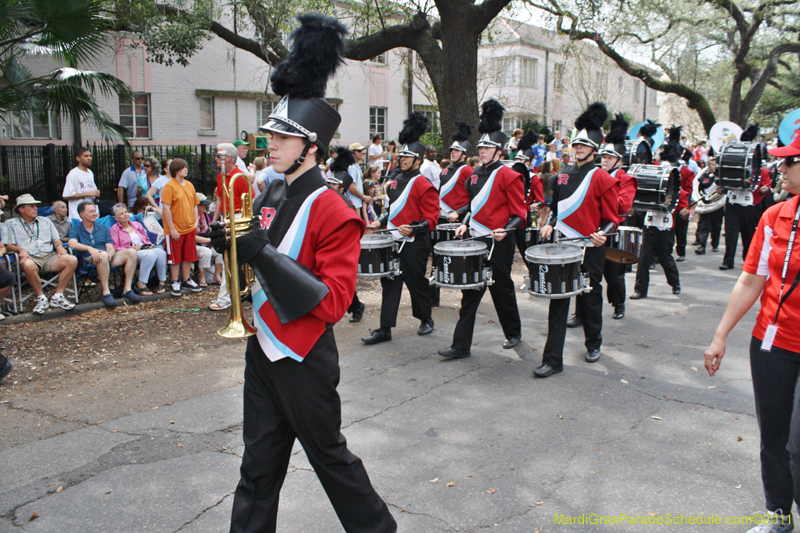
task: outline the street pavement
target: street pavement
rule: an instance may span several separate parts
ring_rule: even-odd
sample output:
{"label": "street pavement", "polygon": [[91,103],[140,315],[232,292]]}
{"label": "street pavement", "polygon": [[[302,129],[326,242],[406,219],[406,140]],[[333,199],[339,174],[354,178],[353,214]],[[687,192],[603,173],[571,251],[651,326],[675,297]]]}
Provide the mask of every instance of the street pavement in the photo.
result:
{"label": "street pavement", "polygon": [[[757,426],[753,406],[747,348],[758,304],[732,333],[720,374],[711,379],[702,368],[702,355],[713,335],[739,271],[718,271],[722,253],[696,256],[690,252],[687,262],[679,263],[683,293],[673,296],[659,266],[653,274],[648,299],[628,302],[625,320],[611,320],[611,307],[604,306],[603,356],[597,364],[584,363],[582,330],[568,330],[564,373],[545,379],[532,379],[546,337],[547,301],[517,292],[523,323],[523,341],[514,350],[502,350],[502,334],[488,293],[477,318],[472,358],[444,361],[435,351],[449,345],[456,317],[454,302],[434,311],[436,330],[427,338],[397,329],[393,343],[365,347],[356,341],[371,323],[336,326],[341,345],[343,431],[352,452],[362,458],[374,485],[390,507],[401,532],[700,531],[746,531],[749,526],[726,524],[763,509]],[[243,449],[241,427],[242,391],[240,385],[167,405],[143,405],[140,412],[0,451],[0,532],[226,532]],[[277,531],[292,533],[339,532],[342,528],[300,446],[296,445],[282,494]],[[698,525],[689,522],[717,518],[722,524]],[[628,289],[632,292],[634,274],[627,274]],[[684,523],[658,525],[658,520]]]}

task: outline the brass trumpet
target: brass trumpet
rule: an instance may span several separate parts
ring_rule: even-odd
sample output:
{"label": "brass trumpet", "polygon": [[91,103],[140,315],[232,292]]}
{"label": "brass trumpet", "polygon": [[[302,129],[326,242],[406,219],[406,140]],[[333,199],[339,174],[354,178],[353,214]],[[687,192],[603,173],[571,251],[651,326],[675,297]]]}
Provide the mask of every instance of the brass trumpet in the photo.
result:
{"label": "brass trumpet", "polygon": [[[224,266],[227,278],[227,285],[231,299],[231,315],[227,325],[217,331],[218,335],[225,338],[245,338],[253,335],[256,331],[255,327],[245,319],[242,308],[241,299],[247,296],[255,280],[255,276],[250,265],[245,265],[243,269],[246,285],[244,289],[240,290],[239,275],[240,271],[237,259],[237,246],[236,239],[237,235],[250,231],[253,215],[253,202],[251,188],[248,175],[240,172],[236,174],[231,178],[227,188],[223,188],[223,197],[219,200],[223,202],[227,200],[227,215],[226,228],[230,241],[230,248],[224,252]],[[234,186],[237,180],[244,178],[248,184],[248,192],[241,195],[242,210],[240,219],[235,217]]]}

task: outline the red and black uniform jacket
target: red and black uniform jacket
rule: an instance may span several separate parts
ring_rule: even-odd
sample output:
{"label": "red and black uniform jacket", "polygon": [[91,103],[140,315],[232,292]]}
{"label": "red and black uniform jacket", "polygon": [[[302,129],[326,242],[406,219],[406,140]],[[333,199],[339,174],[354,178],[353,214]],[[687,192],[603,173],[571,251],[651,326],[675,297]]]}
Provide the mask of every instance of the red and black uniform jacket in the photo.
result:
{"label": "red and black uniform jacket", "polygon": [[463,162],[452,164],[442,170],[440,177],[439,201],[441,212],[448,213],[454,211],[458,212],[460,217],[468,209],[469,197],[466,190],[465,185],[466,180],[472,175],[474,171],[472,167]]}
{"label": "red and black uniform jacket", "polygon": [[527,212],[524,201],[524,188],[523,177],[518,173],[497,161],[488,165],[479,165],[466,183],[466,187],[470,200],[470,209],[471,217],[469,221],[469,226],[473,235],[488,235],[495,229],[516,229],[524,224]]}
{"label": "red and black uniform jacket", "polygon": [[618,180],[618,213],[621,222],[632,209],[635,196],[638,189],[638,181],[635,177],[628,174],[621,168],[616,168],[610,175]]}
{"label": "red and black uniform jacket", "polygon": [[386,194],[389,200],[386,213],[379,218],[380,223],[390,229],[398,228],[403,225],[414,225],[413,235],[409,238],[404,237],[397,231],[391,232],[396,240],[407,239],[413,241],[415,235],[435,229],[439,218],[439,202],[437,189],[416,168],[407,172],[398,174],[396,179],[386,183]]}
{"label": "red and black uniform jacket", "polygon": [[619,181],[591,161],[581,166],[573,165],[564,168],[558,175],[553,191],[553,200],[551,204],[551,219],[557,220],[555,228],[559,230],[566,238],[585,237],[601,228],[607,233],[613,231],[619,223],[618,186]]}
{"label": "red and black uniform jacket", "polygon": [[530,189],[527,197],[525,201],[525,206],[529,210],[531,205],[535,202],[541,204],[545,203],[544,191],[542,179],[539,175],[535,173],[531,175]]}

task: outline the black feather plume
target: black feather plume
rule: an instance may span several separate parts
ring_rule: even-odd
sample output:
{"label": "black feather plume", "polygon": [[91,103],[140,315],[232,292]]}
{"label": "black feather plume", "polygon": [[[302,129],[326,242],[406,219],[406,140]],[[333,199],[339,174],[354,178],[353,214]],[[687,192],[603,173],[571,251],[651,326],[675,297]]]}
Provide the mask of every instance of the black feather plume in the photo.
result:
{"label": "black feather plume", "polygon": [[530,130],[522,136],[518,142],[517,146],[518,150],[523,152],[531,148],[538,140],[538,135],[531,130]]}
{"label": "black feather plume", "polygon": [[489,99],[482,104],[481,107],[480,121],[478,127],[478,131],[481,133],[489,133],[501,130],[502,128],[502,120],[505,109],[496,99]]}
{"label": "black feather plume", "polygon": [[609,130],[605,137],[605,142],[612,144],[620,144],[624,143],[627,137],[626,135],[628,130],[629,124],[622,114],[618,113],[610,124]]}
{"label": "black feather plume", "polygon": [[452,137],[453,141],[459,142],[462,141],[468,141],[472,131],[472,126],[465,122],[455,121],[454,125],[456,129]]}
{"label": "black feather plume", "polygon": [[741,134],[740,139],[741,142],[753,142],[757,139],[759,132],[759,126],[756,122],[756,124],[751,125]]}
{"label": "black feather plume", "polygon": [[682,126],[677,126],[673,125],[672,127],[668,129],[668,143],[673,144],[679,144],[681,139]]}
{"label": "black feather plume", "polygon": [[409,116],[403,123],[403,127],[398,136],[398,141],[403,145],[417,142],[420,138],[427,131],[428,123],[428,119],[422,112],[412,112]]}
{"label": "black feather plume", "polygon": [[300,98],[324,97],[328,80],[340,65],[344,63],[344,38],[347,33],[346,28],[336,19],[316,13],[308,13],[297,17],[301,25],[292,32],[291,36],[293,40],[292,48],[286,60],[275,68],[270,78],[272,91],[279,96],[289,95]]}
{"label": "black feather plume", "polygon": [[680,155],[679,149],[679,145],[669,142],[671,143],[666,144],[662,150],[660,157],[662,161],[666,161],[672,163],[676,165]]}
{"label": "black feather plume", "polygon": [[346,147],[340,146],[337,151],[337,156],[331,163],[330,168],[332,172],[341,171],[347,171],[350,166],[356,163],[354,153]]}
{"label": "black feather plume", "polygon": [[640,135],[648,137],[653,137],[657,132],[657,130],[661,125],[647,118],[647,123],[642,126],[639,131]]}
{"label": "black feather plume", "polygon": [[575,126],[578,131],[584,130],[602,130],[602,126],[608,118],[608,111],[604,103],[596,102],[589,105],[587,109],[576,119]]}

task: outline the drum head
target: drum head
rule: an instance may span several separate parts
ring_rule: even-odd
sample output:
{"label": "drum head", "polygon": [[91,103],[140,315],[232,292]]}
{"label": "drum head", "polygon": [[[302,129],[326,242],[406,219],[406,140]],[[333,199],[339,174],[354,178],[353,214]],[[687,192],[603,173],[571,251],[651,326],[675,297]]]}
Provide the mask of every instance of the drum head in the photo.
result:
{"label": "drum head", "polygon": [[583,257],[583,248],[571,244],[561,243],[554,243],[552,244],[545,244],[531,247],[526,250],[525,257],[528,262],[540,264],[565,264],[577,261],[581,261]]}
{"label": "drum head", "polygon": [[434,247],[434,253],[441,255],[456,256],[468,256],[479,255],[487,252],[487,247],[484,243],[476,241],[446,241],[437,243]]}
{"label": "drum head", "polygon": [[437,224],[436,230],[449,231],[454,231],[462,224],[460,223],[447,223],[445,224]]}
{"label": "drum head", "polygon": [[638,262],[638,257],[632,253],[625,251],[613,248],[606,248],[605,256],[607,260],[618,263],[623,264],[634,264]]}
{"label": "drum head", "polygon": [[392,246],[394,242],[393,236],[386,234],[367,234],[362,236],[361,241],[361,248],[363,249],[382,248]]}

